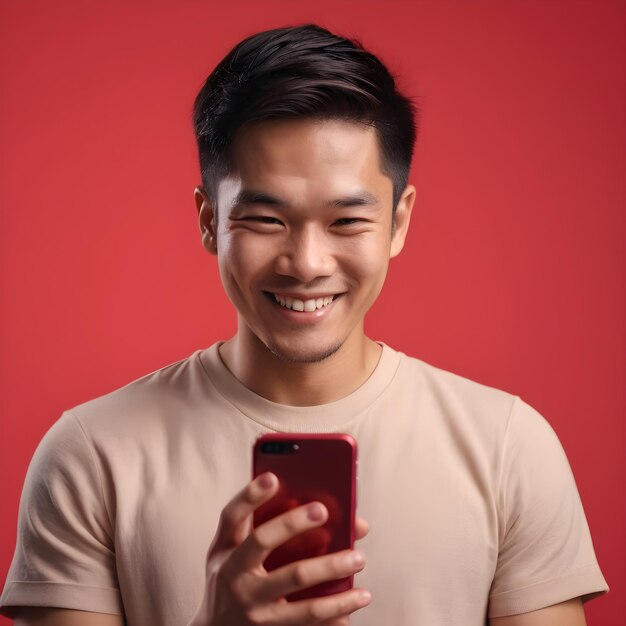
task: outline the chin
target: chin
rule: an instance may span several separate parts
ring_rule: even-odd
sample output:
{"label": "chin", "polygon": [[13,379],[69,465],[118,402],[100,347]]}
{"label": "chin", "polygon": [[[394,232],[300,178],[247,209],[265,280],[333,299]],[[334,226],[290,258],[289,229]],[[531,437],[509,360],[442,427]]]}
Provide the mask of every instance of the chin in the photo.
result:
{"label": "chin", "polygon": [[291,363],[311,363],[320,362],[330,357],[338,351],[344,343],[341,340],[323,347],[318,346],[314,347],[309,347],[302,345],[293,345],[289,346],[281,345],[271,341],[264,342],[267,348],[275,357],[284,362]]}

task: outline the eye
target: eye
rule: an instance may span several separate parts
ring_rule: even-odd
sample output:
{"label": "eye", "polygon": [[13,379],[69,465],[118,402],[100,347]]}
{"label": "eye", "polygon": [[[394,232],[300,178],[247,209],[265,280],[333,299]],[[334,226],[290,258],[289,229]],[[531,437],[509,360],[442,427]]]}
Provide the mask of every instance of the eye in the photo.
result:
{"label": "eye", "polygon": [[348,225],[356,223],[362,221],[364,221],[358,218],[342,218],[338,220],[334,223],[341,225]]}
{"label": "eye", "polygon": [[281,222],[276,218],[268,216],[249,216],[240,219],[247,220],[258,221],[264,224],[280,224]]}

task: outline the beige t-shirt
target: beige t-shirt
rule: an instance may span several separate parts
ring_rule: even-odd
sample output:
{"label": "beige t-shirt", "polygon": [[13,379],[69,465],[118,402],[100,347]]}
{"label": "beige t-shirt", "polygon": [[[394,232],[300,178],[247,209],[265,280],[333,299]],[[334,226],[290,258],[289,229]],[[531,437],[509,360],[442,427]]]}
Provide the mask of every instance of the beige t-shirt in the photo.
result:
{"label": "beige t-shirt", "polygon": [[18,541],[0,604],[61,607],[125,615],[128,626],[184,626],[196,610],[205,586],[205,560],[222,508],[251,478],[251,451],[254,440],[266,431],[350,433],[358,443],[359,470],[357,514],[371,524],[370,534],[357,545],[365,551],[368,565],[354,580],[372,592],[372,604],[352,615],[353,626],[483,626],[486,618],[536,610],[581,595],[585,601],[609,591],[598,564],[575,481],[561,444],[545,419],[517,396],[472,381],[398,352],[384,344],[380,361],[369,379],[353,393],[328,405],[293,407],[273,403],[246,388],[224,367],[215,345],[65,412],[43,437],[29,466],[20,503]]}

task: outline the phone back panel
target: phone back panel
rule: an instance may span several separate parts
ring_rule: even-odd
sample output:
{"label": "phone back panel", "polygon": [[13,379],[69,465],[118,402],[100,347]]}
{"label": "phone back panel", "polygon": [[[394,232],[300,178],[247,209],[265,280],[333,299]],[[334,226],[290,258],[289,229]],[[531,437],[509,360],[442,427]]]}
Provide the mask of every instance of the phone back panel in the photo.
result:
{"label": "phone back panel", "polygon": [[[256,510],[253,517],[253,524],[255,528],[272,518],[293,508],[314,501],[321,501],[328,508],[329,516],[324,525],[297,535],[273,551],[264,562],[265,569],[271,571],[288,563],[354,547],[354,523],[356,507],[356,464],[357,450],[356,443],[351,436],[339,433],[322,434],[272,433],[259,438],[255,443],[253,458],[253,478],[269,470],[277,475],[280,485],[276,496]],[[354,579],[350,577],[326,582],[286,596],[288,601],[333,594],[352,588]],[[283,443],[288,451],[276,452],[263,451],[267,443]]]}

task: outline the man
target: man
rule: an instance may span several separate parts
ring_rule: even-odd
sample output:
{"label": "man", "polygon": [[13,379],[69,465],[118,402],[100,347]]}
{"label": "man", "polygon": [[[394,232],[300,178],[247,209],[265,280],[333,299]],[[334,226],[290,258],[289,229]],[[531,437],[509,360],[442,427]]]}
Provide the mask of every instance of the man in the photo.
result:
{"label": "man", "polygon": [[[582,602],[607,592],[572,473],[557,437],[543,417],[518,397],[439,369],[365,336],[363,318],[381,291],[389,263],[403,248],[416,193],[408,178],[415,135],[415,112],[380,61],[357,44],[312,25],[261,32],[239,43],[215,69],[197,97],[194,114],[203,182],[195,191],[203,246],[217,257],[223,285],[239,316],[236,336],[65,412],[46,434],[29,467],[20,507],[18,544],[0,604],[17,616],[15,624],[222,626],[322,624],[461,626],[584,626]],[[251,530],[251,513],[278,492],[278,478],[269,472],[249,482],[251,446],[259,435],[268,432],[349,432],[359,444],[358,548],[294,563],[269,573],[262,567],[267,554],[293,536],[326,523],[328,512],[320,502],[303,505]],[[286,603],[288,593],[356,573],[354,590],[322,598]]]}

